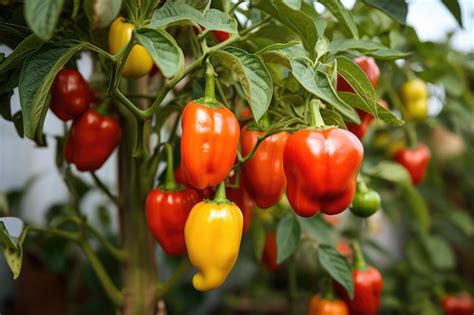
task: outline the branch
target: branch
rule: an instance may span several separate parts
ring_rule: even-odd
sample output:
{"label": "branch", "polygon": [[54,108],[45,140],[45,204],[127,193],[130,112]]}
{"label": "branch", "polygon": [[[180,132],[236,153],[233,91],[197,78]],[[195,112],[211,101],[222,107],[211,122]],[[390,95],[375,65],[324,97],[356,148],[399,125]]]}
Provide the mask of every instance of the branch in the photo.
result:
{"label": "branch", "polygon": [[175,285],[177,281],[179,281],[182,276],[183,276],[189,265],[188,259],[184,258],[181,262],[179,266],[177,267],[172,275],[167,281],[163,283],[159,283],[157,286],[156,294],[157,298],[159,298],[163,296],[169,289]]}
{"label": "branch", "polygon": [[95,183],[98,187],[98,188],[104,192],[117,207],[120,207],[120,203],[121,205],[119,198],[111,193],[111,192],[108,188],[100,179],[95,173],[96,172],[90,172],[90,173],[93,178]]}
{"label": "branch", "polygon": [[109,253],[121,262],[126,261],[127,257],[127,256],[124,250],[118,248],[112,244],[100,233],[93,226],[87,225],[87,228],[89,232],[97,238],[97,239]]}

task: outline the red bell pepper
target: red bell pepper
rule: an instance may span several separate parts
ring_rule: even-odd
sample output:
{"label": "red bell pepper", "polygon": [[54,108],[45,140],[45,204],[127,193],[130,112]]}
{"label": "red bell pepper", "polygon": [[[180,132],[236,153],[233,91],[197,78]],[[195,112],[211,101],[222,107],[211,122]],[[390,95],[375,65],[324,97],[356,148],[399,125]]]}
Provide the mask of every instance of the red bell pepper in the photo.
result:
{"label": "red bell pepper", "polygon": [[413,184],[417,185],[423,180],[425,173],[427,167],[429,163],[431,158],[431,154],[429,148],[425,144],[421,143],[415,148],[406,148],[398,150],[395,154],[394,159],[399,163],[405,167],[409,173],[411,177]]}
{"label": "red bell pepper", "polygon": [[455,296],[450,295],[446,296],[441,299],[441,304],[445,315],[470,315],[474,314],[474,298],[467,294],[463,294]]}

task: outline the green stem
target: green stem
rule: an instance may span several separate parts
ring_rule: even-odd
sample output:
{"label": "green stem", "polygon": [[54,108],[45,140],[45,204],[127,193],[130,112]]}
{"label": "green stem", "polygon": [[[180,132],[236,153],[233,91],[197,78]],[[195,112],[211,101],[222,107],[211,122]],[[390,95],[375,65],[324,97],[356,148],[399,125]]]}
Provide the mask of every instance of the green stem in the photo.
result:
{"label": "green stem", "polygon": [[412,148],[416,148],[418,144],[417,138],[416,131],[413,124],[411,123],[407,123],[407,128],[405,129],[407,134],[408,142],[408,147]]}
{"label": "green stem", "polygon": [[87,224],[87,228],[89,232],[97,238],[97,239],[110,254],[120,261],[126,261],[127,256],[124,250],[118,248],[112,244],[98,231],[93,227]]}
{"label": "green stem", "polygon": [[47,228],[32,226],[28,226],[28,231],[36,232],[39,233],[50,234],[50,235],[59,237],[67,239],[71,241],[77,242],[79,239],[79,233],[75,233],[53,228]]}
{"label": "green stem", "polygon": [[90,244],[86,240],[82,240],[80,244],[84,252],[90,263],[101,283],[106,293],[109,297],[116,305],[121,306],[123,303],[123,294],[117,289],[107,273],[104,267],[90,246]]}
{"label": "green stem", "polygon": [[108,188],[100,179],[95,173],[96,172],[90,172],[91,176],[92,176],[95,183],[101,191],[105,193],[114,204],[119,207],[120,205],[120,201],[118,197],[112,194],[110,190]]}
{"label": "green stem", "polygon": [[156,294],[158,299],[159,298],[161,297],[180,280],[188,268],[189,264],[188,259],[184,258],[168,280],[164,283],[159,283],[157,286]]}
{"label": "green stem", "polygon": [[167,163],[166,176],[165,183],[163,187],[164,191],[175,191],[179,188],[175,180],[174,171],[174,166],[173,151],[172,147],[169,143],[165,143],[164,146],[166,151],[167,157]]}
{"label": "green stem", "polygon": [[213,202],[220,203],[224,203],[228,202],[227,197],[226,199],[225,185],[225,181],[222,181],[218,186],[214,197]]}
{"label": "green stem", "polygon": [[321,128],[325,127],[325,124],[322,116],[320,112],[321,102],[320,100],[311,100],[310,106],[310,110],[311,126],[317,128]]}
{"label": "green stem", "polygon": [[354,269],[357,270],[362,270],[367,269],[368,266],[364,258],[360,245],[358,241],[354,241],[351,245],[353,251],[354,257]]}
{"label": "green stem", "polygon": [[206,79],[205,92],[204,97],[199,100],[206,104],[211,105],[218,105],[218,103],[215,96],[215,73],[212,65],[209,60],[207,60],[206,65],[206,70],[205,75]]}

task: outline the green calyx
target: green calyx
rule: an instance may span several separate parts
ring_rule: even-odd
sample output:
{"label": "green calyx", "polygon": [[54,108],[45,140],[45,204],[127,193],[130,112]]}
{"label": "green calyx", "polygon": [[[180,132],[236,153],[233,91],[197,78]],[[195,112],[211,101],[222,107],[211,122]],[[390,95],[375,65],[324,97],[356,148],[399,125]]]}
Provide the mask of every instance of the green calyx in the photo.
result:
{"label": "green calyx", "polygon": [[217,187],[217,189],[213,200],[207,200],[207,202],[218,204],[222,204],[224,203],[229,204],[233,203],[226,198],[225,185],[225,181],[222,181]]}
{"label": "green calyx", "polygon": [[201,98],[196,100],[196,102],[204,104],[209,106],[218,108],[223,106],[217,100],[215,94],[215,77],[216,75],[213,68],[211,63],[207,60],[205,76],[206,78],[205,92],[204,97]]}

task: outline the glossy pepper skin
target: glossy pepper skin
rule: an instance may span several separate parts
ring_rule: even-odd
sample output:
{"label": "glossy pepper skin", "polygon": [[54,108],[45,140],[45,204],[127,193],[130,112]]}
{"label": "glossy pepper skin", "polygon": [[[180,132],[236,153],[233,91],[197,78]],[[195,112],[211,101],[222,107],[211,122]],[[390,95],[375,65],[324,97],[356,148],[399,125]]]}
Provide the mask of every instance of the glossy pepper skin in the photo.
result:
{"label": "glossy pepper skin", "polygon": [[73,119],[82,113],[88,108],[92,98],[90,89],[88,84],[77,70],[71,69],[61,69],[56,76],[51,87],[51,99],[50,108],[57,117],[63,121],[67,121]]}
{"label": "glossy pepper skin", "polygon": [[413,184],[417,185],[422,182],[425,174],[426,169],[430,161],[431,157],[431,153],[428,147],[424,143],[419,143],[417,147],[413,148],[405,148],[398,150],[395,154],[394,159],[399,163],[405,167],[408,171],[411,177]]}
{"label": "glossy pepper skin", "polygon": [[113,116],[102,115],[93,109],[89,108],[77,118],[73,122],[65,144],[65,157],[68,162],[76,165],[78,171],[94,171],[100,168],[109,157],[118,145],[120,141],[122,131],[118,119]]}
{"label": "glossy pepper skin", "polygon": [[183,110],[182,119],[181,158],[181,167],[187,182],[197,188],[202,189],[215,186],[225,179],[231,169],[236,157],[240,133],[239,123],[233,113],[222,105],[212,106],[194,101],[190,101]]}
{"label": "glossy pepper skin", "polygon": [[441,305],[443,309],[445,315],[470,315],[474,314],[474,299],[467,294],[463,294],[458,296],[446,296],[441,299]]}
{"label": "glossy pepper skin", "polygon": [[336,299],[324,299],[317,295],[313,295],[311,298],[308,309],[308,315],[349,315],[348,309],[346,305],[342,300]]}
{"label": "glossy pepper skin", "polygon": [[[241,174],[240,179],[240,183],[239,188],[234,188],[226,187],[226,194],[229,200],[235,203],[239,208],[242,212],[243,216],[243,233],[247,232],[250,227],[252,219],[252,211],[254,206],[254,202],[247,192],[244,186],[243,181],[243,177]],[[235,180],[235,176],[231,176],[230,181],[232,182]]]}
{"label": "glossy pepper skin", "polygon": [[375,268],[366,264],[362,256],[358,243],[353,249],[354,257],[353,284],[354,282],[354,296],[352,300],[349,297],[345,289],[337,283],[335,283],[335,288],[338,294],[345,302],[348,306],[351,315],[377,315],[380,309],[383,286],[383,280],[379,271]]}
{"label": "glossy pepper skin", "polygon": [[[153,64],[153,60],[145,48],[141,45],[136,44],[132,49],[126,61],[122,75],[125,77],[137,78],[148,74],[152,68]],[[132,23],[125,23],[123,17],[118,17],[113,22],[110,27],[108,38],[109,48],[110,52],[115,55],[123,49],[128,43],[131,40],[133,31],[135,27]]]}
{"label": "glossy pepper skin", "polygon": [[[286,178],[283,165],[283,153],[286,142],[289,136],[288,132],[282,132],[268,137],[259,145],[252,158],[245,163],[243,169],[245,187],[250,196],[260,208],[268,208],[279,202],[285,191],[286,187]],[[258,137],[264,135],[266,131],[250,130],[246,126],[242,129],[241,136],[241,148],[243,156],[247,156],[252,150],[257,143]]]}
{"label": "glossy pepper skin", "polygon": [[159,188],[155,189],[148,194],[146,201],[146,216],[148,228],[154,237],[168,255],[175,256],[179,256],[184,254],[186,250],[184,235],[184,228],[189,214],[193,206],[201,201],[199,194],[190,188],[182,188],[175,191],[168,191],[163,188]]}
{"label": "glossy pepper skin", "polygon": [[195,205],[192,209],[185,226],[185,239],[188,256],[193,266],[197,268],[198,272],[193,277],[193,286],[200,291],[207,291],[217,288],[222,285],[236,262],[238,256],[242,234],[243,226],[243,217],[239,208],[234,204],[225,199],[225,188],[223,182],[218,188],[216,195],[213,201],[203,201]]}
{"label": "glossy pepper skin", "polygon": [[269,231],[266,235],[263,252],[262,255],[262,261],[265,266],[271,271],[275,271],[278,269],[277,258],[277,252],[276,235],[274,231]]}
{"label": "glossy pepper skin", "polygon": [[293,134],[288,139],[284,151],[284,168],[288,184],[287,194],[290,204],[297,214],[304,217],[309,217],[321,212],[332,215],[339,213],[348,208],[352,201],[356,188],[357,175],[363,158],[363,147],[358,138],[349,131],[336,128],[328,128],[326,129],[311,129],[301,130]]}
{"label": "glossy pepper skin", "polygon": [[375,213],[381,206],[381,198],[379,194],[375,191],[369,188],[363,183],[358,183],[357,190],[351,205],[350,210],[353,214],[359,217],[365,218],[369,217]]}
{"label": "glossy pepper skin", "polygon": [[223,42],[230,38],[230,34],[226,32],[222,31],[214,30],[212,31],[218,42]]}
{"label": "glossy pepper skin", "polygon": [[189,188],[194,190],[200,195],[201,199],[212,199],[215,193],[214,189],[212,187],[208,187],[204,189],[199,189],[188,183],[183,173],[183,171],[181,167],[179,167],[175,170],[174,174],[176,182]]}
{"label": "glossy pepper skin", "polygon": [[[380,75],[380,70],[374,59],[375,58],[363,56],[354,59],[353,61],[360,67],[367,76],[373,87],[375,88],[378,82]],[[338,76],[337,81],[337,90],[339,91],[350,92],[355,93],[354,89],[350,85],[342,76]]]}
{"label": "glossy pepper skin", "polygon": [[409,119],[416,121],[422,120],[427,117],[428,111],[428,91],[425,82],[420,79],[414,79],[406,81],[401,87],[400,90],[402,100],[404,107],[404,115]]}

